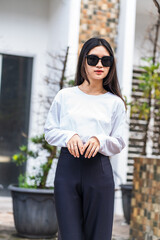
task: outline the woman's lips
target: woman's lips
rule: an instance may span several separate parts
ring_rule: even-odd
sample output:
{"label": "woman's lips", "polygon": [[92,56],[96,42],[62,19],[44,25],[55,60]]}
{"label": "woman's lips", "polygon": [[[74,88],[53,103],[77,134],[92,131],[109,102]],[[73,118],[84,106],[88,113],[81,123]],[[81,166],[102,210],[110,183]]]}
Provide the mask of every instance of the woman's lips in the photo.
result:
{"label": "woman's lips", "polygon": [[99,74],[103,73],[103,71],[101,70],[96,70],[95,72]]}

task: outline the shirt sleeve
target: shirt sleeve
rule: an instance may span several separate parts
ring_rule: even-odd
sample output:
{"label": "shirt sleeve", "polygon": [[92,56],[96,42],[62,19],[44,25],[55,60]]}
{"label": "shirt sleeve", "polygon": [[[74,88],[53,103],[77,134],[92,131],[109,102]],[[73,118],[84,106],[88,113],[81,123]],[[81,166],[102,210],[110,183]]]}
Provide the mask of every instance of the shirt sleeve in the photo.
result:
{"label": "shirt sleeve", "polygon": [[60,116],[62,100],[60,91],[59,91],[55,97],[49,110],[45,124],[44,128],[45,140],[51,145],[62,147],[66,147],[67,145],[67,143],[72,136],[77,133],[73,131],[60,129]]}
{"label": "shirt sleeve", "polygon": [[94,136],[97,137],[100,143],[100,147],[99,152],[107,156],[112,156],[121,152],[122,150],[126,145],[124,138],[124,129],[127,117],[125,107],[123,102],[118,108],[115,115],[114,119],[111,121],[113,121],[112,128],[110,135],[108,136],[104,134],[101,134]]}

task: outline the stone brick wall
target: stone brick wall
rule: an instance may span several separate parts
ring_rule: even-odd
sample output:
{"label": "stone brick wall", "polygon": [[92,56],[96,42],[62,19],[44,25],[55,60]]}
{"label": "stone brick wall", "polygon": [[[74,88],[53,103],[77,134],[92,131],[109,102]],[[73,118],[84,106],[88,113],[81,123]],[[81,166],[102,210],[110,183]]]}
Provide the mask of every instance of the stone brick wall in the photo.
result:
{"label": "stone brick wall", "polygon": [[133,190],[131,204],[131,215],[130,230],[131,240],[160,240],[160,158],[154,158],[135,158],[134,167]]}
{"label": "stone brick wall", "polygon": [[119,14],[119,1],[121,0],[81,0],[81,6],[80,23],[79,44],[80,49],[82,45],[88,38],[99,36],[105,38],[110,43],[116,53],[117,41],[117,30]]}

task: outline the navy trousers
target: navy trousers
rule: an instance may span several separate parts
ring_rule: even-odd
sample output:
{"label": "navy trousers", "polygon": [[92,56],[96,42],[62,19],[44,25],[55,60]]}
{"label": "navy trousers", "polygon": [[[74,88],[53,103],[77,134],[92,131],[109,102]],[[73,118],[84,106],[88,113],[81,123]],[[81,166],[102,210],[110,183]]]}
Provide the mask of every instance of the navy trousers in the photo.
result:
{"label": "navy trousers", "polygon": [[114,181],[112,168],[109,157],[98,152],[95,157],[87,158],[84,157],[85,153],[78,158],[71,155],[67,148],[63,147],[62,146],[59,158],[54,183],[54,188],[56,212],[57,216],[59,229],[58,236],[58,240],[111,240],[112,236],[113,215],[114,207],[114,189],[115,185]]}

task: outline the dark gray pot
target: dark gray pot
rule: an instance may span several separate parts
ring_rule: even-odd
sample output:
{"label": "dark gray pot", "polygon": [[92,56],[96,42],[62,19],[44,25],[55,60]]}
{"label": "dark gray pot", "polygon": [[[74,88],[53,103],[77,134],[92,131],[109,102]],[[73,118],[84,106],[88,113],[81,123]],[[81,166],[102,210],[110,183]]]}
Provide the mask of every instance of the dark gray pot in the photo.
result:
{"label": "dark gray pot", "polygon": [[120,184],[121,189],[122,193],[122,202],[124,217],[128,225],[129,224],[130,224],[131,208],[131,202],[132,194],[133,184]]}
{"label": "dark gray pot", "polygon": [[56,215],[54,197],[54,191],[45,189],[30,189],[20,188],[15,185],[10,185],[8,187],[11,191],[13,203],[13,208],[14,220],[16,229],[19,236],[30,238],[53,238],[58,230],[58,225]]}

